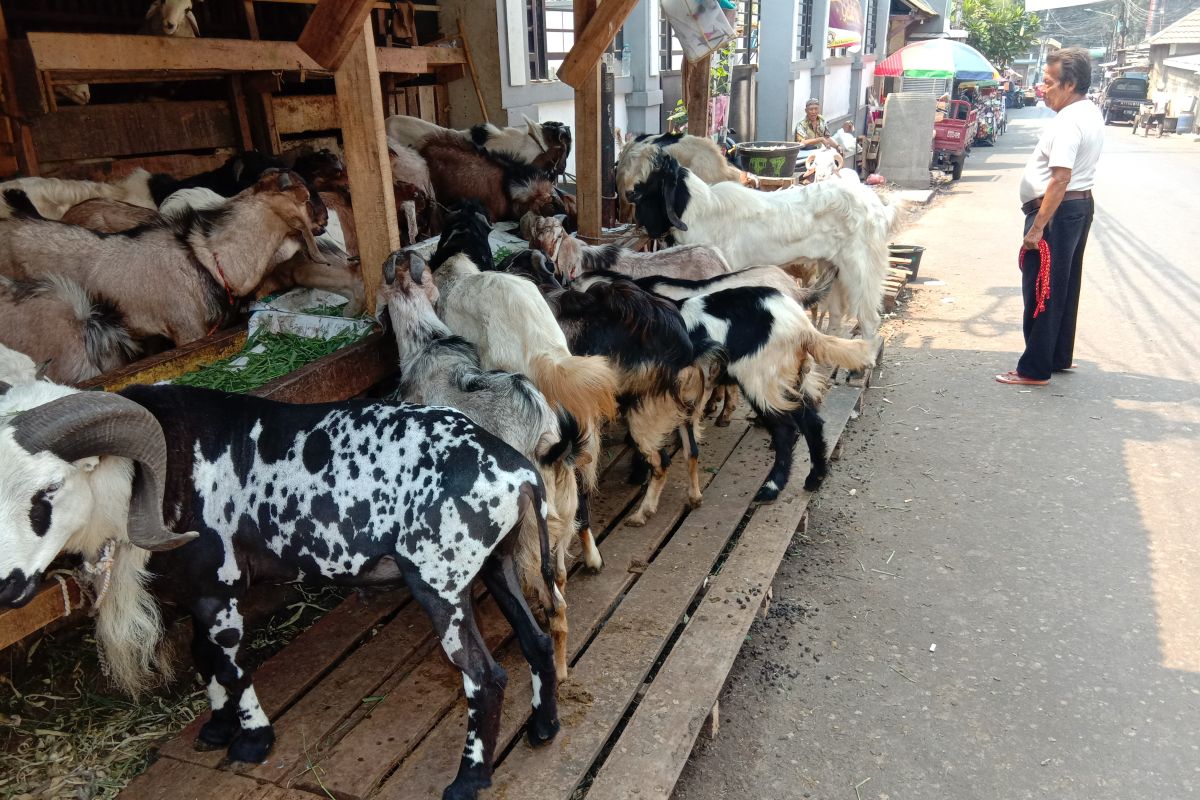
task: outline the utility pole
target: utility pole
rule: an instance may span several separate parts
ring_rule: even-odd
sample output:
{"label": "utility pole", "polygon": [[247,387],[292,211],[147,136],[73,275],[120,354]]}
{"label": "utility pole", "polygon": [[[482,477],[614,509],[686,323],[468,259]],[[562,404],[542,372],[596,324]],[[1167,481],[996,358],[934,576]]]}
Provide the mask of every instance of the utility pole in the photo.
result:
{"label": "utility pole", "polygon": [[1147,20],[1144,39],[1149,39],[1153,32],[1154,20],[1156,12],[1157,4],[1157,0],[1149,0],[1149,5],[1148,9]]}

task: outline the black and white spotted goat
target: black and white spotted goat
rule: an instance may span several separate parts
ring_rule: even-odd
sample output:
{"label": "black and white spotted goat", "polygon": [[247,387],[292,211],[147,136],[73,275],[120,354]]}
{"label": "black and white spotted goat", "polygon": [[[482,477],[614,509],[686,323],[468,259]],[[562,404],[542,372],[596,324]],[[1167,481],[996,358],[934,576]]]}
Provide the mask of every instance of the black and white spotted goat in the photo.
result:
{"label": "black and white spotted goat", "polygon": [[32,598],[44,570],[60,551],[81,553],[88,562],[108,561],[111,571],[99,608],[98,635],[117,680],[130,688],[142,687],[139,672],[152,665],[162,631],[157,609],[145,586],[151,571],[172,585],[193,614],[193,658],[209,692],[213,715],[199,732],[198,747],[227,747],[231,760],[262,762],[275,740],[239,650],[245,634],[238,603],[250,582],[308,581],[357,586],[406,584],[430,617],[447,655],[461,669],[469,708],[467,737],[458,774],[443,798],[474,798],[490,781],[506,676],[490,655],[474,622],[470,583],[479,575],[512,625],[531,668],[534,691],[530,741],[544,743],[558,732],[553,652],[523,598],[512,555],[520,528],[535,524],[541,543],[544,581],[553,597],[553,567],[548,550],[545,491],[535,467],[516,451],[451,409],[366,401],[298,406],[186,387],[136,386],[117,394],[82,392],[34,379],[32,361],[0,347],[0,539],[0,606],[17,606]]}

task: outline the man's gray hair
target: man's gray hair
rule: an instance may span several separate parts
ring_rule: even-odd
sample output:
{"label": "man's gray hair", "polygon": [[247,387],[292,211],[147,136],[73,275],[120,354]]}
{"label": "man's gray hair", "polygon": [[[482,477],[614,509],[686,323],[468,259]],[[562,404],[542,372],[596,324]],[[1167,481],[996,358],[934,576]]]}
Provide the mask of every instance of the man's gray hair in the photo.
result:
{"label": "man's gray hair", "polygon": [[819,108],[820,104],[820,100],[816,98],[810,98],[805,104],[806,110],[810,106],[817,105]]}
{"label": "man's gray hair", "polygon": [[1047,56],[1047,65],[1060,64],[1060,80],[1065,84],[1072,84],[1076,93],[1085,95],[1090,87],[1092,69],[1090,56],[1088,50],[1078,47],[1070,47],[1057,50]]}

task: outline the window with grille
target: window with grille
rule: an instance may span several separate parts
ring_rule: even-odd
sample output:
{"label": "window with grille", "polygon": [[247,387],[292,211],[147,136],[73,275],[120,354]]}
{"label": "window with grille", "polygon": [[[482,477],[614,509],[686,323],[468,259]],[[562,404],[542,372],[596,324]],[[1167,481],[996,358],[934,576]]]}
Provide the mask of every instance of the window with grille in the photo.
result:
{"label": "window with grille", "polygon": [[[573,0],[526,0],[528,35],[529,73],[531,80],[556,80],[558,70],[573,46],[575,37]],[[620,55],[624,44],[622,27],[607,52]]]}
{"label": "window with grille", "polygon": [[867,0],[863,54],[870,54],[875,52],[877,44],[876,31],[877,31],[876,24],[878,13],[877,0]]}
{"label": "window with grille", "polygon": [[809,57],[813,51],[812,41],[814,4],[812,0],[801,0],[799,11],[799,18],[797,28],[796,51],[796,60],[802,60]]}

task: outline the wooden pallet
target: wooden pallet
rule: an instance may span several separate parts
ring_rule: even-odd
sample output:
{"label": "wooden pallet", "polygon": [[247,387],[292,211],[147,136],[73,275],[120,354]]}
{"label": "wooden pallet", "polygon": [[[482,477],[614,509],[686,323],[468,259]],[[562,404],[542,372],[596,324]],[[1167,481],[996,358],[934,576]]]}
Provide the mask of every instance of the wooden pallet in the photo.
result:
{"label": "wooden pallet", "polygon": [[[498,745],[494,787],[481,796],[493,798],[569,798],[589,779],[596,797],[628,798],[634,785],[645,795],[667,798],[710,711],[795,530],[803,523],[810,495],[802,489],[809,462],[800,454],[789,487],[777,503],[754,509],[750,501],[773,461],[766,433],[737,415],[729,427],[708,430],[702,447],[704,506],[687,512],[685,470],[676,465],[655,517],[642,529],[621,524],[640,491],[623,483],[629,457],[624,448],[611,449],[592,517],[606,565],[598,574],[576,568],[568,582],[570,678],[560,686],[561,733],[551,745],[534,751],[522,737],[532,696],[529,673],[506,623],[489,599],[476,604],[480,630],[509,677]],[[220,753],[195,751],[191,745],[201,720],[161,747],[160,758],[122,793],[125,800],[167,797],[183,782],[196,800],[231,796],[291,800],[309,798],[437,798],[456,772],[464,737],[466,712],[459,674],[440,654],[423,613],[401,591],[366,602],[350,598],[257,671],[256,683],[262,704],[276,726],[277,744],[266,764],[228,766]],[[831,391],[823,409],[829,446],[835,446],[866,389],[840,385]]]}

